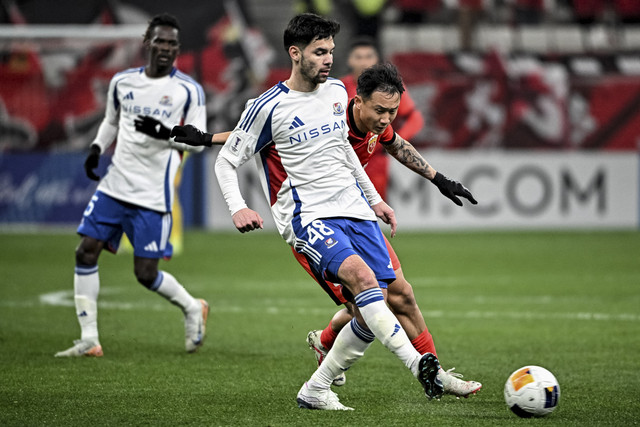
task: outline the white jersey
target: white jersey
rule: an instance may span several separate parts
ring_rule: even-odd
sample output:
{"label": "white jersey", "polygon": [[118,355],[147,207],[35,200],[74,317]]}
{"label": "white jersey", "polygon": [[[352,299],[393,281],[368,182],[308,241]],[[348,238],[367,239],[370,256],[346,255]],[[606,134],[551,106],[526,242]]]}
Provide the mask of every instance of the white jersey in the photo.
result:
{"label": "white jersey", "polygon": [[[347,96],[343,83],[335,79],[330,79],[312,92],[300,92],[292,90],[282,83],[277,84],[259,97],[248,102],[239,122],[219,154],[237,168],[257,154],[255,159],[259,169],[263,189],[270,203],[273,217],[280,233],[289,244],[294,244],[293,226],[295,222],[303,227],[317,218],[342,217],[370,220],[377,219],[357,181],[363,177],[368,181],[367,195],[371,194],[372,188],[347,139],[348,131],[346,114]],[[374,202],[381,201],[374,189]]]}
{"label": "white jersey", "polygon": [[201,129],[206,129],[206,116],[204,91],[198,83],[187,75],[174,68],[169,75],[159,78],[148,78],[143,67],[123,71],[115,75],[111,80],[107,96],[107,107],[104,119],[94,143],[100,146],[102,153],[112,142],[117,131],[117,142],[110,167],[97,189],[116,199],[159,212],[171,212],[174,195],[174,179],[182,158],[182,151],[200,151],[205,147],[193,147],[168,140],[156,139],[135,130],[134,120],[140,115],[146,115],[154,118],[170,129],[174,126],[189,123]]}

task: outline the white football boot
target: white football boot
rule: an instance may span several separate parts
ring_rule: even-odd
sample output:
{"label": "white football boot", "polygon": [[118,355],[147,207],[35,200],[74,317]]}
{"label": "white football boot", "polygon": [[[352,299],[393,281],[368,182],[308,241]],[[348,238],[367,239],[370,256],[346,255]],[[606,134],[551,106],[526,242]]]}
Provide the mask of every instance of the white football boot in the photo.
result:
{"label": "white football boot", "polygon": [[353,410],[353,408],[345,406],[339,401],[337,394],[330,389],[321,389],[319,390],[309,386],[306,381],[297,395],[297,402],[299,407],[305,409],[328,410]]}
{"label": "white football boot", "polygon": [[458,398],[462,397],[467,398],[470,394],[475,394],[482,388],[482,384],[476,381],[466,381],[459,379],[463,377],[463,375],[459,373],[454,373],[455,368],[444,371],[441,367],[437,375],[444,387],[444,393],[456,396]]}
{"label": "white football boot", "polygon": [[185,314],[185,348],[188,353],[192,353],[202,346],[205,338],[206,326],[209,310],[209,304],[203,299],[198,299],[199,307],[191,313]]}
{"label": "white football boot", "polygon": [[[313,330],[308,333],[307,338],[307,342],[311,350],[313,350],[318,366],[320,366],[328,352],[321,343],[321,330]],[[338,386],[342,386],[346,383],[346,378],[344,373],[340,373],[335,377],[333,381],[333,385]]]}
{"label": "white football boot", "polygon": [[83,340],[74,340],[74,346],[73,346],[66,350],[55,353],[55,357],[80,357],[84,356],[91,357],[102,357],[103,355],[102,347],[101,346],[97,339],[87,339]]}

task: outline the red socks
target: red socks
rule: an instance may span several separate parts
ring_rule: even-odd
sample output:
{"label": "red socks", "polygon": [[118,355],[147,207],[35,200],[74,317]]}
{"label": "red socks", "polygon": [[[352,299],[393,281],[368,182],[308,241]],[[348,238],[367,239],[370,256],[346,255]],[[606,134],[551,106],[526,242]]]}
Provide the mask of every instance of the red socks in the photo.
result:
{"label": "red socks", "polygon": [[331,321],[328,326],[322,331],[320,339],[322,345],[327,351],[330,350],[338,334],[338,332],[333,331],[332,327],[331,326]]}
{"label": "red socks", "polygon": [[423,332],[414,339],[410,341],[414,347],[420,354],[424,354],[428,352],[433,354],[437,357],[435,346],[432,336],[429,332],[427,327]]}

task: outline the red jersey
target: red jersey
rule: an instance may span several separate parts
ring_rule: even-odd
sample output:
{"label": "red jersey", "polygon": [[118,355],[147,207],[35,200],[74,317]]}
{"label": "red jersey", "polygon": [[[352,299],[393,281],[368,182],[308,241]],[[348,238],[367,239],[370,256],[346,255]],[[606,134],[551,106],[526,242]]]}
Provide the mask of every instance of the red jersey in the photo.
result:
{"label": "red jersey", "polygon": [[363,133],[356,128],[353,114],[354,102],[352,98],[349,102],[347,112],[347,122],[349,130],[348,139],[357,155],[362,165],[365,166],[371,158],[378,143],[383,145],[387,145],[395,141],[395,132],[390,123],[386,128],[382,134],[376,134],[372,132]]}

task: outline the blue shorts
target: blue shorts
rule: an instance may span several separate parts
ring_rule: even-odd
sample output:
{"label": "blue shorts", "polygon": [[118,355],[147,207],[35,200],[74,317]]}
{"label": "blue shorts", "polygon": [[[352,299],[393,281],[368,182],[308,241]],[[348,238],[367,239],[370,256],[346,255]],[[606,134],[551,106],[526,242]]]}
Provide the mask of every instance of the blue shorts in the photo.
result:
{"label": "blue shorts", "polygon": [[92,197],[83,214],[82,220],[77,230],[78,233],[105,242],[107,249],[112,252],[117,252],[123,232],[127,235],[134,249],[134,255],[147,258],[170,258],[173,251],[169,238],[172,226],[172,218],[171,213],[163,213],[147,209],[117,200],[101,192],[97,191]]}
{"label": "blue shorts", "polygon": [[295,250],[305,255],[309,261],[309,265],[316,277],[320,277],[331,282],[338,283],[338,270],[343,261],[351,255],[359,255],[373,271],[381,287],[384,288],[396,278],[387,247],[382,233],[376,221],[359,220],[348,218],[325,218],[313,221],[305,227],[297,226],[294,230],[296,237]]}

